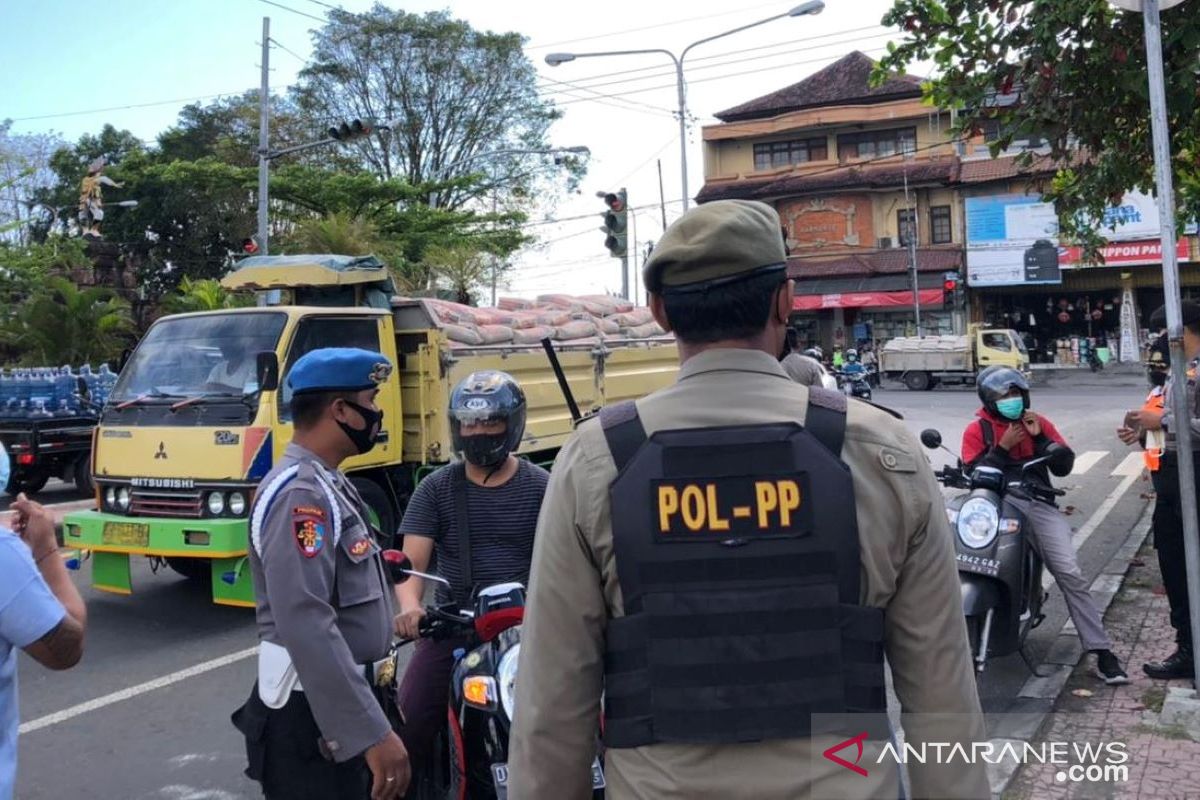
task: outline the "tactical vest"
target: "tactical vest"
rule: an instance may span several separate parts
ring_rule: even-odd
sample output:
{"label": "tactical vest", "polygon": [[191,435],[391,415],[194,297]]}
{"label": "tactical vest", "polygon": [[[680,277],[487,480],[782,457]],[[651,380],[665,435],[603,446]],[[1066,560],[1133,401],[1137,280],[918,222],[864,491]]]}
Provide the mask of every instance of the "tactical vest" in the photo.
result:
{"label": "tactical vest", "polygon": [[811,389],[806,428],[794,423],[662,431],[648,437],[632,402],[604,409],[600,420],[620,474],[610,487],[615,556],[626,616],[608,620],[605,662],[605,742],[610,747],[627,748],[659,743],[732,743],[810,737],[813,714],[879,713],[886,710],[883,665],[883,609],[860,606],[860,556],[852,477],[840,454],[844,438],[846,399],[841,393]]}

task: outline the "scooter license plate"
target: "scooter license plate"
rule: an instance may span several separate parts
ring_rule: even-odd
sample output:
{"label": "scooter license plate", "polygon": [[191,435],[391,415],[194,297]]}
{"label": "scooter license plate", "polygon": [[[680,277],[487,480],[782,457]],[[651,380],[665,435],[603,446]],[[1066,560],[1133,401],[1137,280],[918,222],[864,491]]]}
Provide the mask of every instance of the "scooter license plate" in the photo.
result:
{"label": "scooter license plate", "polygon": [[[507,786],[509,775],[507,764],[492,764],[491,768],[497,800],[507,800]],[[599,762],[598,758],[595,758],[591,767],[593,789],[604,789],[606,785],[603,769]]]}
{"label": "scooter license plate", "polygon": [[998,577],[1000,564],[999,560],[971,555],[961,552],[956,554],[957,565],[959,571],[970,572],[990,577]]}

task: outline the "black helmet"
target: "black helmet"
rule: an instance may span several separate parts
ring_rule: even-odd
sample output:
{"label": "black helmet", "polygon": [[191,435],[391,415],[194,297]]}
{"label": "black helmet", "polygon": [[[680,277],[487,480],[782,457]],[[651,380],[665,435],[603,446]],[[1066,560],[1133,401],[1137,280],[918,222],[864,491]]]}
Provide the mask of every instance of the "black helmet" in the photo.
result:
{"label": "black helmet", "polygon": [[[526,421],[526,401],[524,393],[517,382],[508,373],[492,370],[473,372],[457,384],[452,392],[449,407],[449,417],[453,448],[468,461],[478,466],[489,467],[500,465],[509,454],[517,449],[522,439]],[[494,422],[506,422],[506,430],[501,434],[462,436],[462,424]]]}
{"label": "black helmet", "polygon": [[977,389],[978,395],[984,406],[992,415],[1000,416],[996,403],[1014,388],[1019,389],[1023,400],[1023,411],[1030,408],[1029,384],[1025,377],[1016,369],[998,365],[989,367],[980,372],[977,378]]}

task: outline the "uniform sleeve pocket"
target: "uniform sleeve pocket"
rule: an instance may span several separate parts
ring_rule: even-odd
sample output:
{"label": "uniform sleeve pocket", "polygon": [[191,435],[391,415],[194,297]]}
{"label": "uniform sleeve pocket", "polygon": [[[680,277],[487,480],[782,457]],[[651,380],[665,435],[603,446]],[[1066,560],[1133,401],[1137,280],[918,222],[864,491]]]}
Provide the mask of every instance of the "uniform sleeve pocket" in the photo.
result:
{"label": "uniform sleeve pocket", "polygon": [[350,606],[377,600],[382,596],[383,588],[374,556],[378,549],[368,529],[359,523],[344,529],[340,538],[336,581],[340,606]]}

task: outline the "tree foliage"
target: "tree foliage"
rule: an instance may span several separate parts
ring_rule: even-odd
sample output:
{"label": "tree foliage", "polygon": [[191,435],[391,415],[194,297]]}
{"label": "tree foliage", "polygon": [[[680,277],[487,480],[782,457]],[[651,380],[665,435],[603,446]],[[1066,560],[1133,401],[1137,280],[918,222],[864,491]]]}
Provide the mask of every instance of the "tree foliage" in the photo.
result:
{"label": "tree foliage", "polygon": [[80,289],[64,277],[57,276],[47,279],[46,290],[22,305],[0,334],[4,342],[21,353],[24,363],[32,365],[80,364],[115,359],[128,340],[132,327],[128,304],[115,296],[111,290],[103,288]]}
{"label": "tree foliage", "polygon": [[[313,63],[302,72],[294,92],[301,109],[330,124],[355,118],[392,122],[391,132],[380,131],[358,143],[359,152],[367,168],[383,179],[400,178],[417,187],[478,172],[489,177],[483,182],[444,185],[434,194],[435,205],[456,209],[495,190],[506,207],[511,199],[529,203],[547,172],[546,156],[509,154],[490,157],[485,154],[506,150],[548,149],[547,131],[560,112],[536,93],[536,70],[523,52],[520,34],[481,32],[441,11],[420,15],[391,10],[379,3],[361,15],[333,9],[327,25],[314,33]],[[582,170],[578,163],[570,164],[576,175]]]}
{"label": "tree foliage", "polygon": [[[1016,140],[1033,134],[1048,139],[1051,159],[1059,170],[1044,194],[1057,205],[1064,235],[1094,247],[1099,243],[1092,224],[1129,189],[1152,191],[1154,184],[1146,55],[1141,14],[1117,11],[1105,0],[897,0],[882,22],[903,28],[907,33],[880,62],[879,73],[932,59],[938,72],[926,86],[927,99],[942,107],[960,110],[955,133],[969,135],[991,119],[999,125],[1000,137],[992,144],[993,156]],[[1182,220],[1200,217],[1200,96],[1197,90],[1197,65],[1200,61],[1200,17],[1191,3],[1163,12],[1163,46],[1177,204]]]}
{"label": "tree foliage", "polygon": [[254,298],[246,294],[231,292],[225,289],[218,280],[212,279],[195,280],[184,275],[176,292],[163,299],[163,310],[170,314],[187,313],[244,307],[253,305]]}
{"label": "tree foliage", "polygon": [[471,246],[459,243],[455,245],[439,245],[430,249],[426,257],[426,262],[435,283],[445,284],[454,294],[455,301],[464,304],[473,304],[473,293],[492,280],[494,265],[486,254]]}

